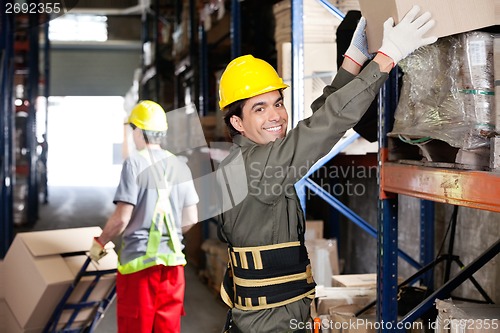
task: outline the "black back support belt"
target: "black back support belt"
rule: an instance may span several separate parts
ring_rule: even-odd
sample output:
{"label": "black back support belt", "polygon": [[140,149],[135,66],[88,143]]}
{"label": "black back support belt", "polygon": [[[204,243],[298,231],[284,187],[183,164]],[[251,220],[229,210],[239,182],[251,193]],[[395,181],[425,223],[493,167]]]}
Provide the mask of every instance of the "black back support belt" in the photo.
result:
{"label": "black back support belt", "polygon": [[221,292],[223,300],[230,306],[245,310],[256,310],[275,307],[290,303],[306,297],[314,297],[315,284],[312,275],[312,271],[305,246],[297,241],[266,246],[235,248],[229,248],[230,263]]}

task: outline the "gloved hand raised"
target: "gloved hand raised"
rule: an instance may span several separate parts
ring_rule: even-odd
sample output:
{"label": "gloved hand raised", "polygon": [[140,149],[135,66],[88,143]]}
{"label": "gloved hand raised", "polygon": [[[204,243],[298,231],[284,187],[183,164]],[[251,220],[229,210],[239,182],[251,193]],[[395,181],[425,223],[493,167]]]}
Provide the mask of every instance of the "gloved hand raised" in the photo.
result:
{"label": "gloved hand raised", "polygon": [[365,30],[366,26],[366,19],[362,16],[357,25],[356,29],[354,33],[349,47],[346,52],[344,56],[349,58],[355,62],[361,67],[368,59],[372,59],[375,55],[368,51],[367,39]]}
{"label": "gloved hand raised", "polygon": [[430,19],[431,15],[428,11],[417,17],[417,15],[420,11],[420,7],[415,5],[395,27],[394,25],[394,21],[392,17],[385,21],[382,45],[379,51],[393,59],[394,65],[418,48],[422,46],[434,43],[438,38],[434,36],[424,38],[423,35],[429,31],[434,26],[435,21]]}
{"label": "gloved hand raised", "polygon": [[99,241],[98,237],[94,237],[92,243],[91,247],[89,251],[89,257],[96,262],[97,262],[103,257],[107,254],[107,252],[103,244]]}

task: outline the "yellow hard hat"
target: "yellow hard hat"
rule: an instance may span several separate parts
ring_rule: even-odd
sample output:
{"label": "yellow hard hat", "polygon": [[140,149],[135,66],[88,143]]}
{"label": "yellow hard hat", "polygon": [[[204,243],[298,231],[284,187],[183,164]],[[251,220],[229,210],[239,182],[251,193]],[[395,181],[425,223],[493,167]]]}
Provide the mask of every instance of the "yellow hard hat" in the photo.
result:
{"label": "yellow hard hat", "polygon": [[283,89],[288,87],[279,76],[274,68],[270,64],[263,60],[256,58],[251,55],[244,55],[232,60],[227,66],[220,79],[219,94],[220,99],[219,104],[221,111],[228,105],[236,101],[253,97],[265,93],[276,90]]}
{"label": "yellow hard hat", "polygon": [[143,130],[158,131],[165,131],[168,129],[168,125],[166,116],[165,112],[162,107],[158,104],[152,101],[148,100],[143,100],[138,103],[132,110],[130,115],[128,119],[128,123],[134,125],[139,128]]}

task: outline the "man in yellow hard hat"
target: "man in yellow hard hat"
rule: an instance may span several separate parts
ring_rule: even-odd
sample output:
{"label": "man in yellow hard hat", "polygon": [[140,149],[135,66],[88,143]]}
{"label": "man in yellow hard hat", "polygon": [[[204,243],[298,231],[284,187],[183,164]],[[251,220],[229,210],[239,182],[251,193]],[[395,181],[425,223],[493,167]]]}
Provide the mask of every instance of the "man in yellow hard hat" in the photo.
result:
{"label": "man in yellow hard hat", "polygon": [[[326,86],[321,97],[312,103],[313,115],[299,123],[287,133],[288,114],[283,102],[283,91],[287,86],[272,67],[265,61],[246,55],[232,60],[223,73],[220,82],[220,107],[224,113],[224,119],[235,145],[228,156],[220,165],[219,176],[223,188],[238,189],[246,181],[248,193],[244,200],[221,215],[220,233],[229,246],[229,266],[221,290],[222,299],[231,307],[226,325],[228,332],[253,332],[257,333],[303,331],[309,318],[310,303],[314,296],[315,286],[307,253],[304,243],[305,219],[294,186],[313,164],[330,151],[347,130],[354,126],[370,105],[396,63],[421,46],[435,42],[436,37],[422,37],[434,24],[428,12],[418,16],[420,9],[414,6],[396,27],[390,18],[384,25],[383,45],[376,55],[368,53],[365,32],[365,20],[361,19],[339,70],[331,85]],[[226,166],[241,156],[246,170],[246,175],[236,177]],[[361,71],[362,64],[372,58],[371,62]]]}
{"label": "man in yellow hard hat", "polygon": [[199,200],[192,179],[191,173],[187,165],[169,152],[161,148],[160,144],[165,137],[168,128],[166,115],[162,107],[153,101],[146,100],[138,103],[131,112],[128,121],[133,130],[133,139],[138,152],[133,154],[124,161],[120,181],[114,199],[117,208],[108,220],[101,235],[94,238],[90,252],[91,258],[98,262],[106,253],[104,245],[119,235],[122,235],[117,280],[117,311],[118,333],[180,332],[180,319],[184,312],[183,306],[185,285],[184,272],[185,258],[183,253],[182,232],[186,231],[198,221],[197,204]]}

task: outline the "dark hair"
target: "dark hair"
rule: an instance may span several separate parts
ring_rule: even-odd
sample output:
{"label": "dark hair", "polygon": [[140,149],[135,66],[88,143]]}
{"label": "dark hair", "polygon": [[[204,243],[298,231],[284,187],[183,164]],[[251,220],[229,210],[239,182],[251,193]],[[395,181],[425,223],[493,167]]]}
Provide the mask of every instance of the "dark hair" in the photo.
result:
{"label": "dark hair", "polygon": [[236,116],[242,119],[243,119],[243,107],[247,99],[243,99],[245,100],[239,100],[230,104],[224,108],[223,113],[224,111],[224,121],[229,131],[230,137],[232,138],[237,135],[241,133],[240,132],[234,128],[230,121],[230,120],[232,116]]}
{"label": "dark hair", "polygon": [[[236,101],[232,103],[225,107],[223,111],[224,115],[224,121],[229,131],[229,133],[231,137],[232,138],[237,135],[241,133],[233,127],[230,121],[230,120],[232,116],[236,116],[240,118],[241,119],[243,119],[243,108],[248,98]],[[283,98],[283,91],[284,90],[280,89],[278,90],[282,98]]]}
{"label": "dark hair", "polygon": [[[159,144],[163,143],[166,136],[166,131],[157,131],[145,130],[141,129],[144,139],[147,144]],[[134,131],[138,127],[130,122],[130,125]]]}

